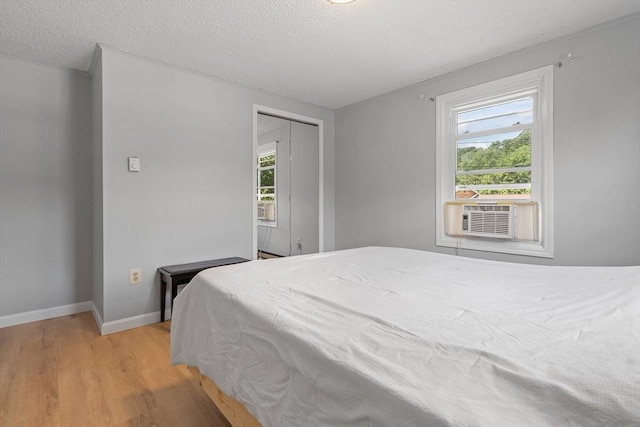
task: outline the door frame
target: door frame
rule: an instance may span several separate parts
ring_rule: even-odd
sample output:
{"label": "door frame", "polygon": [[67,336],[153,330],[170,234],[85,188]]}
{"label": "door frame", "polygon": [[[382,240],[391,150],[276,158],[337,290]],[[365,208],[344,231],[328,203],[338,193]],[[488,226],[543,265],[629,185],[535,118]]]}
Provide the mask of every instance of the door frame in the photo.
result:
{"label": "door frame", "polygon": [[258,121],[258,114],[262,113],[288,120],[317,125],[319,132],[318,142],[319,174],[319,190],[318,194],[319,200],[318,233],[318,252],[324,252],[324,162],[323,154],[324,150],[324,137],[323,120],[308,116],[303,115],[258,104],[253,104],[253,139],[252,162],[252,200],[253,212],[252,216],[253,232],[253,252],[252,259],[257,259],[258,243],[257,214],[257,171],[258,131],[257,127]]}

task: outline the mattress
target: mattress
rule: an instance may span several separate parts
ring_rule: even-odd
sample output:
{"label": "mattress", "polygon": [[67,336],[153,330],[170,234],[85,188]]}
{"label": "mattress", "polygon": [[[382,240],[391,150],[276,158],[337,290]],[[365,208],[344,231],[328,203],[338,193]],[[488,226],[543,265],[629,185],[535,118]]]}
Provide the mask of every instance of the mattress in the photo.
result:
{"label": "mattress", "polygon": [[394,426],[640,426],[640,267],[556,267],[497,262],[398,248],[370,247],[325,253],[251,262],[203,271],[179,294],[174,303],[171,331],[172,363],[196,366],[229,395],[242,402],[264,427],[337,426],[371,427]]}

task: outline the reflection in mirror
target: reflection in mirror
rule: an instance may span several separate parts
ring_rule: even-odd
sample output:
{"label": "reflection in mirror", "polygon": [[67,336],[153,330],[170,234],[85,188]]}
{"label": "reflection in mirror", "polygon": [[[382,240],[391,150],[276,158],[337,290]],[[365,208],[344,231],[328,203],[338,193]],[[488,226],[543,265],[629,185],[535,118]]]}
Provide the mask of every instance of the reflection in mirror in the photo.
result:
{"label": "reflection in mirror", "polygon": [[279,257],[319,252],[318,236],[319,224],[319,134],[317,126],[262,114],[258,114],[258,134],[256,198],[257,197],[258,258]]}

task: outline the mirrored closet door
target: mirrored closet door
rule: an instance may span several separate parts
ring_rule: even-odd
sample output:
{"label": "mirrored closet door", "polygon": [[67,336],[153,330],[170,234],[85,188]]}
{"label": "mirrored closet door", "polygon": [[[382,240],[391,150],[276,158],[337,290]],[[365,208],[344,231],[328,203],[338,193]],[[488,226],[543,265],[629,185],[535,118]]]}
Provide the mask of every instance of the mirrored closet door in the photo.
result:
{"label": "mirrored closet door", "polygon": [[315,253],[319,251],[319,135],[318,126],[263,114],[258,114],[257,191],[257,206],[258,212],[257,233],[258,257],[263,258]]}

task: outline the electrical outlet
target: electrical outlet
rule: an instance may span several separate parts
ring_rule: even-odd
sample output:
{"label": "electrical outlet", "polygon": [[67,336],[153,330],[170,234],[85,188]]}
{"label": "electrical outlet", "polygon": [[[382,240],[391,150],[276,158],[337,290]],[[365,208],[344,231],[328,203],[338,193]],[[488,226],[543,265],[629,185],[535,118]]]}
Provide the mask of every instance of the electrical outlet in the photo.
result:
{"label": "electrical outlet", "polygon": [[135,268],[129,270],[129,281],[130,285],[135,285],[140,283],[141,281],[141,268]]}
{"label": "electrical outlet", "polygon": [[296,241],[296,246],[299,251],[303,250],[302,249],[302,240],[301,238],[297,238]]}

